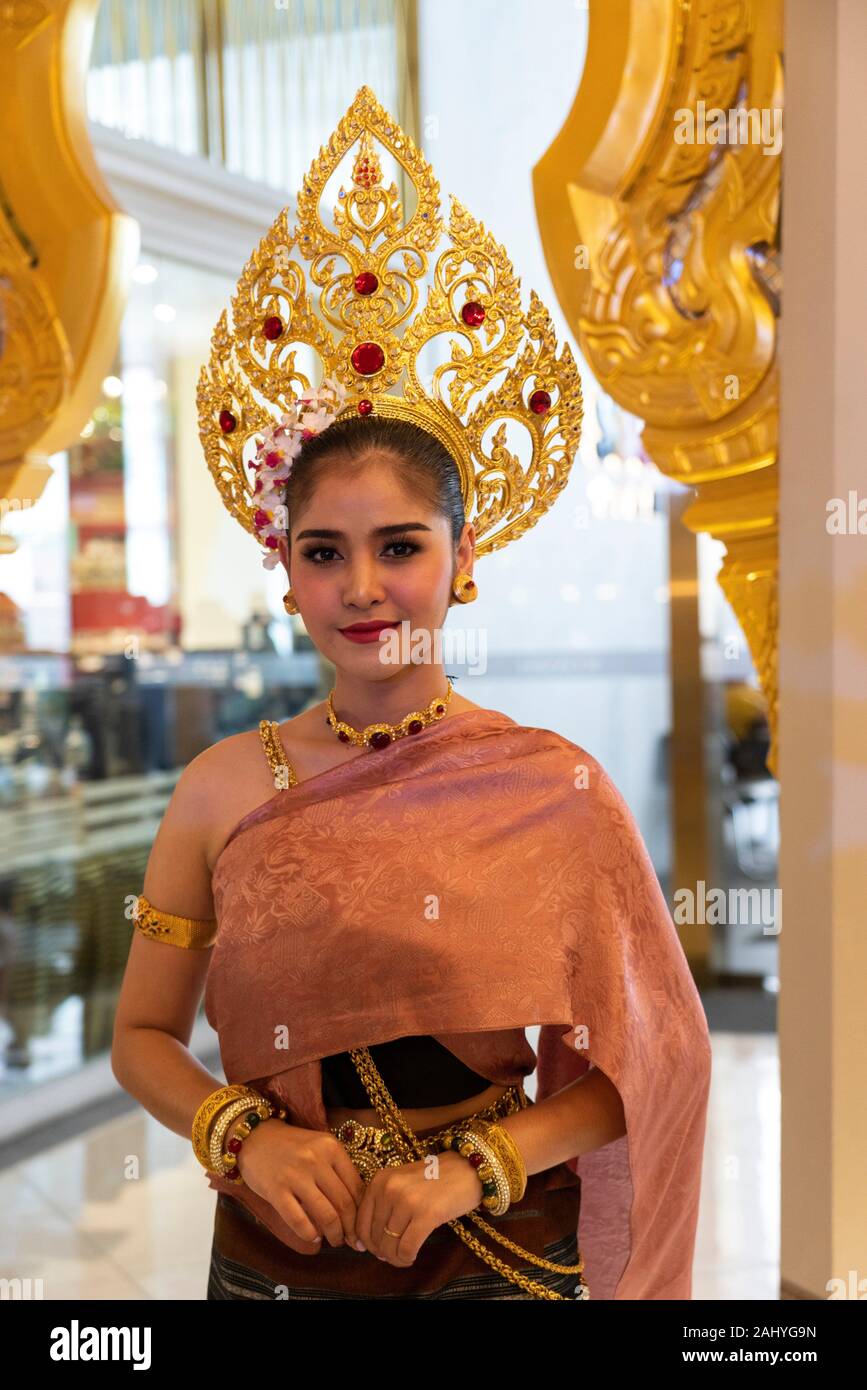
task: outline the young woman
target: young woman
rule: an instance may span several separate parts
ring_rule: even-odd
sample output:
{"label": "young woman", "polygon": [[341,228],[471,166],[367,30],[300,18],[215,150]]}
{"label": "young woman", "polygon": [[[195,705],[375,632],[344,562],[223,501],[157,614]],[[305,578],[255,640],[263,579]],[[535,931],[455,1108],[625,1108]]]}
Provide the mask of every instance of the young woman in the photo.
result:
{"label": "young woman", "polygon": [[[232,439],[243,412],[257,444],[251,524],[291,581],[285,600],[336,673],[330,696],[296,718],[224,739],[195,758],[181,775],[150,855],[118,1011],[112,1059],[117,1080],[166,1126],[188,1136],[217,1196],[209,1299],[421,1298],[689,1298],[710,1065],[706,1020],[658,882],[634,820],[602,766],[585,750],[545,727],[524,726],[453,691],[438,644],[450,605],[475,599],[479,534],[498,518],[481,488],[471,517],[464,441],[441,408],[376,392],[370,340],[349,359],[360,380],[348,403],[337,381],[303,395],[272,429],[223,363],[214,361],[199,398],[203,428],[224,433],[207,457],[225,499],[237,515],[238,491],[224,480],[242,463]],[[235,300],[236,335],[254,343],[270,318],[277,252],[265,241],[242,283],[256,311]],[[187,1050],[202,992],[219,1039],[226,1086]],[[374,129],[395,144],[395,127],[364,88],[340,130],[343,143]],[[263,394],[272,375],[287,406],[285,358],[269,353],[254,382]],[[381,187],[363,141],[354,181],[369,194]],[[373,293],[361,272],[348,293]],[[527,498],[513,476],[515,515]],[[523,1030],[541,1024],[537,1053]],[[535,1101],[522,1087],[535,1069]],[[229,342],[221,324],[214,353]]]}
{"label": "young woman", "polygon": [[[340,1104],[340,1069],[316,1061],[371,1043],[408,1125],[424,1137],[505,1098],[536,1065],[523,1025],[555,1022],[564,944],[558,928],[539,941],[549,911],[557,911],[551,874],[562,872],[559,912],[575,919],[575,947],[605,978],[575,978],[555,1036],[588,1026],[587,1058],[602,1057],[615,1041],[631,1052],[499,1120],[519,1148],[530,1181],[502,1228],[515,1243],[557,1265],[576,1266],[580,1184],[566,1161],[612,1145],[629,1127],[615,1079],[627,1067],[662,1069],[634,1102],[643,1116],[662,1099],[674,1131],[663,1137],[674,1155],[683,1127],[693,1146],[686,1190],[671,1170],[672,1206],[663,1222],[667,1241],[691,1240],[706,1077],[706,1036],[701,1009],[650,867],[633,858],[641,848],[633,825],[617,823],[605,775],[589,754],[546,730],[525,728],[454,693],[438,720],[382,749],[341,743],[321,702],[275,730],[296,780],[279,791],[258,730],[227,738],[193,759],[182,775],[154,845],[143,888],[146,901],[193,919],[213,919],[220,891],[217,949],[186,949],[135,932],[117,1017],[113,1063],[118,1080],[167,1126],[189,1136],[198,1106],[222,1084],[188,1053],[187,1045],[206,977],[208,1014],[220,1033],[227,1076],[254,1077],[254,1088],[288,1106],[294,1123],[263,1122],[243,1141],[237,1160],[244,1186],[211,1176],[219,1195],[210,1297],[532,1297],[484,1264],[443,1225],[477,1208],[483,1191],[476,1170],[454,1149],[441,1154],[435,1181],[424,1158],[378,1172],[366,1187],[334,1130],[347,1120],[378,1127],[372,1105]],[[298,456],[289,485],[291,543],[279,549],[309,635],[336,671],[332,702],[339,720],[360,730],[423,711],[450,689],[442,663],[391,665],[383,661],[383,640],[354,640],[359,624],[408,624],[412,633],[441,631],[459,574],[472,574],[474,528],[462,522],[457,474],[438,443],[405,423],[350,420],[327,429]],[[625,991],[629,934],[651,926],[640,1000]],[[550,1290],[573,1297],[579,1278],[511,1256],[511,1266]],[[620,927],[598,911],[622,871],[618,892],[635,913],[622,941],[605,939]],[[653,1013],[680,1021],[680,1034],[641,1014],[661,991]],[[561,1037],[550,1066],[574,1061]],[[586,789],[572,786],[578,764],[592,770]],[[643,1296],[660,1298],[668,1284],[646,1282]],[[584,881],[602,847],[596,885]],[[569,838],[594,822],[583,846]],[[607,1242],[617,1246],[613,1205]],[[387,1044],[411,1037],[404,1052]],[[433,894],[439,915],[425,916]],[[603,1014],[609,990],[616,1008]]]}

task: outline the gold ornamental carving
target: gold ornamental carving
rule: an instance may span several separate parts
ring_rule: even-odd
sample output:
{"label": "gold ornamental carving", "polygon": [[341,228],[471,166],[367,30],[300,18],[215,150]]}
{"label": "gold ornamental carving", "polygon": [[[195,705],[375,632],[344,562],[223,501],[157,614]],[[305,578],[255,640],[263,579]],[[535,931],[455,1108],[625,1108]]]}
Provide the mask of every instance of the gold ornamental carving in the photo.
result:
{"label": "gold ornamental carving", "polygon": [[[98,0],[6,0],[0,7],[0,388],[0,497],[8,508],[34,505],[51,474],[48,456],[74,442],[89,416],[114,359],[127,286],[138,251],[138,224],[118,210],[94,161],[86,119],[86,75]],[[14,542],[0,533],[0,552],[14,549]]]}
{"label": "gold ornamental carving", "polygon": [[779,214],[782,125],[782,0],[591,0],[585,74],[564,127],[534,170],[535,203],[547,262],[559,299],[589,365],[606,392],[645,422],[642,441],[659,469],[696,492],[683,518],[691,530],[711,533],[727,546],[719,581],[743,628],[768,703],[773,771],[777,721],[777,547],[778,371],[776,359],[780,287]]}

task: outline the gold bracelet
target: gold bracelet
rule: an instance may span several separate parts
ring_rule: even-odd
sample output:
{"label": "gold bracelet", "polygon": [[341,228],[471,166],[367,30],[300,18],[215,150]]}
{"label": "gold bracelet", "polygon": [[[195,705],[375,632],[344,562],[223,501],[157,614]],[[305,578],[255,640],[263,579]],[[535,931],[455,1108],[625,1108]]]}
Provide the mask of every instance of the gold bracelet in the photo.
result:
{"label": "gold bracelet", "polygon": [[502,1215],[508,1210],[510,1203],[510,1187],[507,1175],[494,1150],[474,1127],[468,1127],[461,1132],[455,1146],[460,1154],[470,1161],[482,1183],[483,1195],[480,1203],[494,1216]]}
{"label": "gold bracelet", "polygon": [[227,1131],[235,1120],[242,1115],[255,1114],[262,1120],[270,1117],[272,1109],[270,1101],[260,1096],[255,1102],[249,1098],[237,1100],[224,1107],[212,1126],[209,1141],[210,1170],[225,1177],[226,1167],[225,1158],[223,1154],[223,1141]]}
{"label": "gold bracelet", "polygon": [[[238,1165],[238,1156],[245,1140],[264,1119],[274,1118],[285,1120],[288,1113],[285,1108],[266,1102],[267,1112],[263,1117],[260,1112],[248,1113],[238,1126],[231,1138],[227,1140],[223,1134],[224,1144],[220,1155],[223,1164],[222,1175],[239,1183],[244,1181]],[[226,1133],[232,1126],[234,1119],[227,1127]]]}
{"label": "gold bracelet", "polygon": [[259,1099],[258,1094],[245,1084],[234,1084],[218,1088],[204,1099],[195,1115],[192,1128],[192,1143],[197,1159],[205,1169],[209,1169],[210,1161],[208,1139],[210,1128],[219,1111],[228,1103],[238,1098]]}
{"label": "gold bracelet", "polygon": [[514,1137],[499,1123],[484,1123],[480,1125],[474,1122],[474,1127],[495,1151],[508,1176],[512,1202],[520,1201],[526,1190],[528,1177],[525,1163]]}

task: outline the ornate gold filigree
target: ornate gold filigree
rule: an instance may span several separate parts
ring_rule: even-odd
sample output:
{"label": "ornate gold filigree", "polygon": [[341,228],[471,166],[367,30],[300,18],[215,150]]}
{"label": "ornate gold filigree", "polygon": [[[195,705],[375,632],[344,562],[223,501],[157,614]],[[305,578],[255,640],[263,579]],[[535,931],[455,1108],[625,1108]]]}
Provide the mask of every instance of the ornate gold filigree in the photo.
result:
{"label": "ornate gold filigree", "polygon": [[[698,139],[680,143],[675,130],[713,110],[782,114],[782,3],[776,0],[757,6],[746,0],[706,0],[685,5],[666,0],[605,0],[591,4],[587,59],[580,91],[562,131],[534,171],[537,211],[548,264],[562,305],[598,380],[617,401],[646,422],[643,439],[649,454],[664,473],[696,489],[696,500],[682,518],[695,531],[706,530],[725,542],[727,551],[719,580],[743,627],[768,703],[774,768],[777,713],[776,629],[778,396],[776,259],[780,169],[779,153],[755,138],[731,144]],[[773,263],[773,286],[761,263],[768,252]]]}
{"label": "ornate gold filigree", "polygon": [[[527,314],[522,311],[519,280],[503,247],[453,196],[447,230],[439,213],[439,184],[424,156],[376,100],[364,86],[313,164],[297,194],[297,225],[291,232],[284,208],[249,259],[231,300],[231,320],[224,311],[214,331],[209,364],[201,370],[198,391],[199,429],[207,463],[226,507],[252,534],[254,502],[245,466],[253,453],[256,433],[269,427],[313,381],[297,359],[305,347],[349,393],[341,416],[358,413],[360,401],[369,403],[370,413],[407,419],[430,431],[449,449],[459,469],[467,519],[476,527],[476,557],[508,544],[532,526],[562,492],[579,445],[583,411],[580,378],[568,344],[559,353],[549,313],[532,290]],[[407,218],[394,183],[385,186],[378,146],[390,153],[407,175],[417,200]],[[350,188],[340,187],[331,227],[319,215],[329,181],[353,150]],[[376,345],[382,362],[371,372],[353,355],[362,344]],[[448,335],[448,356],[427,374],[421,362]],[[509,420],[522,427],[529,459],[524,463],[508,435]],[[376,277],[373,290],[358,288],[361,276]],[[428,265],[445,234],[450,244]]]}
{"label": "ornate gold filigree", "polygon": [[[0,6],[0,125],[5,137],[0,149],[0,478],[0,498],[19,505],[32,505],[40,496],[51,473],[47,458],[77,440],[114,360],[127,287],[138,249],[138,225],[118,210],[96,166],[91,149],[85,111],[86,77],[96,0],[8,0]],[[12,537],[0,535],[0,552],[14,548]]]}

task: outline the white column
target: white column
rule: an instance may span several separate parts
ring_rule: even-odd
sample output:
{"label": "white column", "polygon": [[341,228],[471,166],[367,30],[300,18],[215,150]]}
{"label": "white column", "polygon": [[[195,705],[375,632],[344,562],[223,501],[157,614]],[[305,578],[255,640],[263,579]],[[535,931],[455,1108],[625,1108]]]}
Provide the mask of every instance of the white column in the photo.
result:
{"label": "white column", "polygon": [[780,1051],[782,1091],[782,1297],[827,1298],[829,1280],[843,1281],[837,1296],[858,1297],[857,1280],[867,1280],[867,1205],[864,1180],[867,1149],[867,668],[867,534],[828,534],[827,505],[832,498],[867,500],[867,318],[867,184],[864,165],[867,131],[863,76],[867,68],[867,7],[862,0],[787,0],[783,243],[785,280],[782,329],[780,739],[783,924],[781,935]]}

